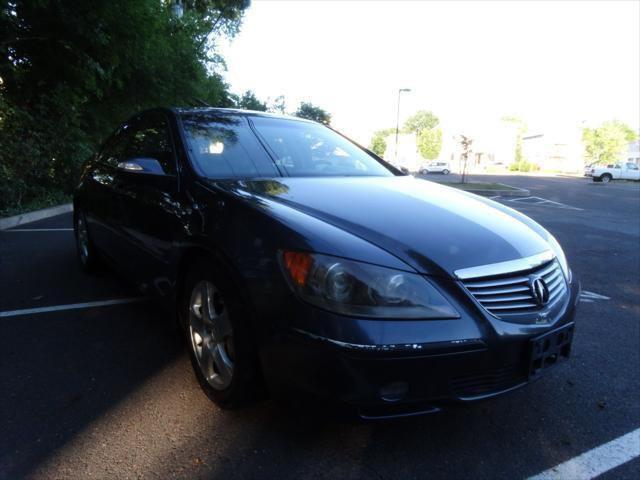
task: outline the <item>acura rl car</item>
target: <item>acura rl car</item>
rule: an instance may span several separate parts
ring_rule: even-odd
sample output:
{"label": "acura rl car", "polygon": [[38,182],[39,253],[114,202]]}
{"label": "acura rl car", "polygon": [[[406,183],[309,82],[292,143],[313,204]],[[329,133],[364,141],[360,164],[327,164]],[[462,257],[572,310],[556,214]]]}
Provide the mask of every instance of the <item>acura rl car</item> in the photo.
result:
{"label": "acura rl car", "polygon": [[447,406],[489,398],[527,384],[570,355],[579,286],[556,239],[525,215],[487,199],[406,175],[327,126],[306,120],[251,111],[208,109],[159,109],[142,112],[119,127],[85,166],[74,197],[74,220],[78,257],[83,270],[89,272],[107,263],[122,271],[146,295],[158,295],[174,306],[188,346],[195,374],[207,396],[223,407],[245,404],[260,388],[287,387],[354,407],[366,419],[435,412]]}

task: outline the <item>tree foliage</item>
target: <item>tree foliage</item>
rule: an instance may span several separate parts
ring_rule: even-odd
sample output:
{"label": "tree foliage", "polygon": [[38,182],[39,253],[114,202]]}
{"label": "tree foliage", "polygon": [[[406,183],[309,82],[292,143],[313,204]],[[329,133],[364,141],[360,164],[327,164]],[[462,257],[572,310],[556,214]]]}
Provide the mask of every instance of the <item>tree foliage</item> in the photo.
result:
{"label": "tree foliage", "polygon": [[309,102],[302,102],[298,108],[294,115],[298,117],[316,121],[317,122],[325,124],[330,124],[331,119],[331,115],[326,111],[320,107],[313,104]]}
{"label": "tree foliage", "polygon": [[77,177],[79,165],[111,130],[135,112],[154,106],[186,106],[205,103],[216,106],[232,106],[226,83],[217,72],[224,62],[211,47],[220,35],[234,35],[239,29],[243,11],[248,5],[247,0],[188,0],[185,4],[185,14],[180,20],[171,16],[169,0],[56,0],[4,0],[0,5],[0,171],[0,210],[18,206],[47,192],[70,192]]}
{"label": "tree foliage", "polygon": [[418,150],[422,157],[429,160],[433,160],[439,157],[442,146],[442,130],[438,128],[434,128],[430,129],[423,129],[417,136],[417,144]]}
{"label": "tree foliage", "polygon": [[405,123],[403,129],[404,133],[416,133],[417,135],[424,130],[428,130],[436,128],[439,124],[439,119],[431,111],[419,111],[408,119]]}
{"label": "tree foliage", "polygon": [[430,160],[436,159],[439,155],[442,147],[442,133],[441,129],[437,128],[439,124],[439,119],[436,115],[429,111],[422,110],[410,117],[405,123],[403,127],[403,133],[416,133],[416,142],[419,153],[424,158]]}
{"label": "tree foliage", "polygon": [[267,104],[258,99],[255,95],[253,91],[247,90],[238,100],[236,106],[241,109],[259,111],[267,111]]}
{"label": "tree foliage", "polygon": [[386,141],[387,137],[395,132],[395,128],[389,128],[385,129],[379,130],[373,133],[370,145],[370,150],[382,157],[386,151],[387,145]]}
{"label": "tree foliage", "polygon": [[617,120],[605,122],[599,127],[595,128],[584,128],[582,138],[585,149],[585,156],[589,163],[610,164],[616,162],[628,143],[638,138],[637,133],[632,130],[629,126]]}
{"label": "tree foliage", "polygon": [[501,120],[505,124],[514,126],[516,131],[516,142],[514,156],[514,162],[510,165],[510,169],[514,171],[530,171],[534,167],[524,159],[522,152],[522,138],[528,129],[526,122],[517,116],[504,116]]}
{"label": "tree foliage", "polygon": [[269,98],[268,105],[269,103],[268,110],[273,113],[284,114],[286,113],[286,100],[284,95],[280,95],[272,100]]}

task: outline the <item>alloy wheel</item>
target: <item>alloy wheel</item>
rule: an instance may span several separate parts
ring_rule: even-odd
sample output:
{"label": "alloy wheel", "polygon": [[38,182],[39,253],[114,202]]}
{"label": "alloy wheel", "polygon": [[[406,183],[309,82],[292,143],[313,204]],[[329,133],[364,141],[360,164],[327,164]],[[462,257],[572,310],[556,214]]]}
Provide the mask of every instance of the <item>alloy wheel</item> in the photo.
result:
{"label": "alloy wheel", "polygon": [[195,355],[199,369],[209,385],[216,390],[223,390],[229,387],[233,378],[235,353],[233,343],[232,329],[228,311],[221,293],[210,281],[205,280],[196,284],[192,291],[189,307],[189,333],[191,346]]}
{"label": "alloy wheel", "polygon": [[83,264],[86,264],[89,256],[89,244],[88,231],[84,217],[81,213],[77,219],[76,227],[78,247],[81,260]]}

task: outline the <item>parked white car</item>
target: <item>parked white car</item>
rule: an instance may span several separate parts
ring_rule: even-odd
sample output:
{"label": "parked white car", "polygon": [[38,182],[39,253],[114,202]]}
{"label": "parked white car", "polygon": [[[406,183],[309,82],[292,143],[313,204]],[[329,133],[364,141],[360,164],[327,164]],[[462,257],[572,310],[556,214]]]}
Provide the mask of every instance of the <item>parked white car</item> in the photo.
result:
{"label": "parked white car", "polygon": [[619,163],[614,165],[602,166],[596,166],[590,171],[594,182],[600,182],[607,183],[612,180],[616,179],[627,180],[640,180],[640,170],[637,164],[628,162],[629,163]]}
{"label": "parked white car", "polygon": [[424,175],[431,173],[441,173],[446,175],[450,173],[450,168],[449,163],[445,162],[432,162],[425,166],[420,169],[420,173]]}

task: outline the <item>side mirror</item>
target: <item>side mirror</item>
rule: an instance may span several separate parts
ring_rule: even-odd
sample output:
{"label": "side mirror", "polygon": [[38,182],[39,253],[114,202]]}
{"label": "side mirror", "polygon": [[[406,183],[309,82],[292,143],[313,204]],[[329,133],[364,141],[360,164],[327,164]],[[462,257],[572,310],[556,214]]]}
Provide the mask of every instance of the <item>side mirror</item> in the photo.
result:
{"label": "side mirror", "polygon": [[154,158],[142,157],[132,158],[117,164],[117,169],[123,171],[130,173],[160,175],[166,175],[166,173],[158,160]]}

